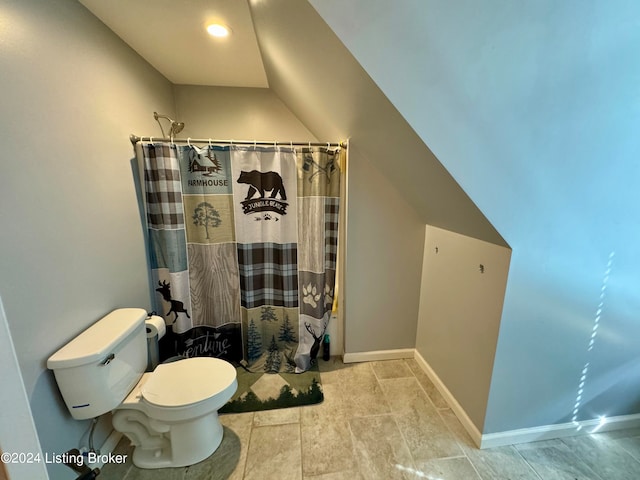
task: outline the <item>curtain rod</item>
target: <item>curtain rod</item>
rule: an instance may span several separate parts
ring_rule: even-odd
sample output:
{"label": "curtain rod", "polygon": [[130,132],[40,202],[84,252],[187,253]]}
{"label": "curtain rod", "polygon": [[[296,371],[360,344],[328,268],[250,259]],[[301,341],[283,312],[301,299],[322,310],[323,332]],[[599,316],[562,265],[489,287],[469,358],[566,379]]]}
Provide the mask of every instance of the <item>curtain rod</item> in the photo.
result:
{"label": "curtain rod", "polygon": [[275,145],[284,146],[320,146],[348,148],[345,142],[334,143],[336,142],[296,142],[276,141],[234,140],[220,140],[208,138],[185,138],[140,137],[131,133],[130,138],[131,143],[135,145],[138,142],[151,142],[153,141],[179,143],[204,143],[232,145],[248,145],[271,146]]}

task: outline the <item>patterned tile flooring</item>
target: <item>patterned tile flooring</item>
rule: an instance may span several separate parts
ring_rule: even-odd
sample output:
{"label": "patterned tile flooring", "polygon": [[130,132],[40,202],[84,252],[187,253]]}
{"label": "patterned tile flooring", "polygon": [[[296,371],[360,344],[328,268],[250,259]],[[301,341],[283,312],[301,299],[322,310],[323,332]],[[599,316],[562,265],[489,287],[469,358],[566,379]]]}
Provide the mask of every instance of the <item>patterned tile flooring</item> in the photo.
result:
{"label": "patterned tile flooring", "polygon": [[[396,360],[345,365],[336,358],[320,364],[325,401],[314,406],[221,416],[225,436],[219,449],[209,458],[198,464],[185,468],[150,470],[139,469],[129,463],[107,465],[100,476],[100,480],[289,480],[374,480],[409,479],[454,480],[640,480],[640,429],[595,434],[482,450],[477,449],[444,400],[414,360]],[[130,454],[131,448],[123,439],[115,452]]]}

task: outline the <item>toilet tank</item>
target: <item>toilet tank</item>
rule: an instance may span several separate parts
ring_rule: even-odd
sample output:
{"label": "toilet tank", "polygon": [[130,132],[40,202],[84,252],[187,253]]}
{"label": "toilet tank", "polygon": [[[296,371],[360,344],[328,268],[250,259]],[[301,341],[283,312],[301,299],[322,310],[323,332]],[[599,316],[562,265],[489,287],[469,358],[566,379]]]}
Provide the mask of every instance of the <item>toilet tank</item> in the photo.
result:
{"label": "toilet tank", "polygon": [[95,323],[52,355],[47,362],[47,367],[53,371],[62,396],[73,418],[78,419],[86,419],[96,417],[112,410],[119,405],[137,383],[146,369],[147,361],[147,351],[145,321],[147,314],[145,310],[134,308],[124,308],[113,311]]}

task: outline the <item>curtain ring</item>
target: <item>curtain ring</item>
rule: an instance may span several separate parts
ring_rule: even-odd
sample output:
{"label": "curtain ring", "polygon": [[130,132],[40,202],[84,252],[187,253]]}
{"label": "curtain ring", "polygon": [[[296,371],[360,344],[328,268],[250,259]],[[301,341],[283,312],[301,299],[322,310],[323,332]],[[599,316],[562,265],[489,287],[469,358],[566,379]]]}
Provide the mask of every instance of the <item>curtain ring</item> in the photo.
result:
{"label": "curtain ring", "polygon": [[189,136],[187,139],[188,146],[191,147],[190,138]]}
{"label": "curtain ring", "polygon": [[213,139],[209,138],[209,146],[211,149],[212,145],[212,140]]}
{"label": "curtain ring", "polygon": [[153,143],[153,137],[151,137],[153,136],[149,137],[149,141],[152,145]]}

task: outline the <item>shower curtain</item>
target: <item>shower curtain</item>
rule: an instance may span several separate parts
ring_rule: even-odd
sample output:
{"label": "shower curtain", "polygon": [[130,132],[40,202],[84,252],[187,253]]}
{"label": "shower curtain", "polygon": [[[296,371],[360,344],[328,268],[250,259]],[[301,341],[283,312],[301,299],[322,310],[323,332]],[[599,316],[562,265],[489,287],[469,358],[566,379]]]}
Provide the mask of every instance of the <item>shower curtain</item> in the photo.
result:
{"label": "shower curtain", "polygon": [[345,152],[340,148],[310,147],[306,148],[207,145],[200,147],[167,143],[144,143],[142,147],[150,259],[157,313],[165,318],[168,329],[160,351],[163,357],[213,356],[240,363],[253,372],[300,372],[309,369],[318,354],[332,312],[336,271],[341,158]]}

